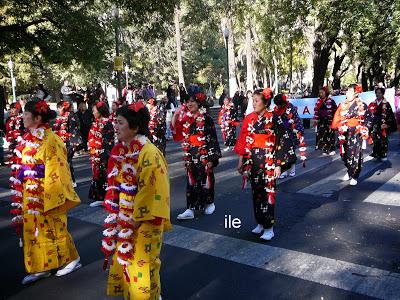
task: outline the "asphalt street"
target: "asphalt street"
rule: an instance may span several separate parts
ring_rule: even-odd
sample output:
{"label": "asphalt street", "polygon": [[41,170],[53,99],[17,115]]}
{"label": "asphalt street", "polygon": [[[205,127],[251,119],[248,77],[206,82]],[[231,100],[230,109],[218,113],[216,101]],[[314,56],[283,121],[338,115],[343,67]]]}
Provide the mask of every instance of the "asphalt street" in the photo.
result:
{"label": "asphalt street", "polygon": [[[175,217],[186,208],[185,191],[186,180],[184,174],[180,143],[168,142],[166,155],[168,162],[171,181],[171,217],[175,228],[166,234],[161,257],[162,299],[382,299],[400,299],[400,150],[398,133],[391,137],[389,162],[378,162],[367,158],[370,148],[365,153],[365,160],[358,186],[353,187],[341,181],[345,170],[339,155],[324,157],[314,150],[314,130],[308,129],[305,136],[308,147],[306,169],[298,163],[296,177],[280,180],[276,208],[275,238],[270,242],[264,242],[250,232],[255,225],[253,214],[250,189],[241,190],[241,178],[236,170],[237,156],[231,152],[224,152],[216,173],[215,213],[209,217],[197,212],[195,220],[179,221]],[[10,169],[4,167],[0,168],[0,232],[1,284],[0,299],[114,299],[105,295],[107,273],[102,270],[103,256],[100,247],[102,224],[105,215],[101,208],[90,208],[87,196],[91,178],[91,173],[88,156],[79,156],[74,159],[75,173],[78,183],[77,191],[83,203],[69,213],[69,228],[79,252],[83,266],[80,270],[60,278],[54,276],[24,287],[20,283],[25,274],[21,249],[10,225],[10,195],[7,188]],[[225,217],[230,215],[241,220],[241,228],[225,228]]]}

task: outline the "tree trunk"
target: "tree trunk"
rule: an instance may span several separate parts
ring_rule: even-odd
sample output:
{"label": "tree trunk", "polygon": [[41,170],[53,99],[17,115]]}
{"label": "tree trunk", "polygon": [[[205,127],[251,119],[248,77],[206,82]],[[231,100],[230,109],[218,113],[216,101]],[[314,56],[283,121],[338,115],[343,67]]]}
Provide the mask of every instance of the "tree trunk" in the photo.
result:
{"label": "tree trunk", "polygon": [[274,72],[274,84],[272,89],[273,89],[275,94],[277,94],[279,92],[279,88],[278,73],[278,61],[275,54],[273,56]]}
{"label": "tree trunk", "polygon": [[341,78],[339,72],[341,68],[341,66],[345,58],[345,55],[336,55],[336,50],[335,53],[334,64],[332,72],[333,80],[332,88],[333,90],[337,90],[341,88]]}
{"label": "tree trunk", "polygon": [[185,86],[183,70],[182,57],[181,35],[180,26],[180,9],[178,5],[175,9],[174,19],[175,25],[175,32],[176,44],[177,58],[178,72],[179,84],[181,84],[181,83]]}
{"label": "tree trunk", "polygon": [[323,37],[317,36],[313,44],[314,53],[313,54],[313,81],[311,97],[317,97],[319,92],[319,87],[323,86],[326,73],[329,61],[330,52],[336,39],[337,34],[330,38],[327,42],[323,42]]}
{"label": "tree trunk", "polygon": [[247,74],[246,86],[247,90],[252,90],[253,88],[253,74],[252,53],[252,47],[251,32],[251,28],[250,19],[248,19],[246,29],[246,60]]}
{"label": "tree trunk", "polygon": [[292,93],[293,73],[293,40],[291,35],[290,40],[290,50],[289,73],[289,92]]}
{"label": "tree trunk", "polygon": [[227,23],[226,21],[227,29],[228,27],[230,33],[228,39],[228,49],[229,81],[229,91],[230,97],[233,97],[238,88],[236,76],[236,65],[235,60],[234,41],[232,25],[232,22],[230,18],[227,18]]}

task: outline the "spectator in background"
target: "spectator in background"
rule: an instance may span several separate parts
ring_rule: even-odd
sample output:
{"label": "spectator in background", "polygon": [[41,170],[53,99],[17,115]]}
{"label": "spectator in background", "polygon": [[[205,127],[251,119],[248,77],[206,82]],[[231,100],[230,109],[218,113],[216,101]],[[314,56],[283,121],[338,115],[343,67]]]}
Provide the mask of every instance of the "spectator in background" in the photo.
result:
{"label": "spectator in background", "polygon": [[223,91],[219,98],[219,102],[218,100],[220,107],[221,105],[221,108],[224,103],[224,101],[227,96],[227,94],[225,90],[223,90]]}
{"label": "spectator in background", "polygon": [[0,166],[4,166],[5,165],[4,160],[4,144],[5,134],[3,130],[1,128],[0,131]]}
{"label": "spectator in background", "polygon": [[254,111],[253,104],[253,98],[252,100],[253,92],[250,90],[249,89],[246,93],[246,99],[247,105],[245,115],[246,116],[253,112]]}
{"label": "spectator in background", "polygon": [[240,94],[239,96],[239,91],[236,91],[233,97],[232,101],[234,105],[236,111],[240,110],[239,109],[239,100]]}
{"label": "spectator in background", "polygon": [[72,97],[73,91],[71,86],[70,85],[68,80],[67,79],[63,81],[65,82],[61,88],[62,99],[71,103],[71,105],[73,100]]}
{"label": "spectator in background", "polygon": [[183,83],[180,83],[179,90],[180,100],[181,106],[185,101],[187,93],[185,86],[184,87]]}
{"label": "spectator in background", "polygon": [[239,98],[240,114],[243,118],[244,117],[245,111],[247,107],[247,100],[245,96],[243,91],[241,91],[240,94]]}
{"label": "spectator in background", "polygon": [[400,132],[400,89],[398,86],[395,91],[394,104],[394,111],[397,123],[397,127]]}
{"label": "spectator in background", "polygon": [[170,103],[174,104],[175,109],[177,107],[176,100],[176,95],[175,90],[172,84],[171,83],[168,87],[167,92],[168,103]]}
{"label": "spectator in background", "polygon": [[85,102],[81,102],[78,107],[78,110],[77,115],[81,125],[80,128],[82,139],[82,144],[81,148],[85,151],[88,151],[88,147],[87,147],[89,131],[91,127],[94,120],[94,117],[90,109],[87,108],[87,104]]}
{"label": "spectator in background", "polygon": [[43,84],[38,84],[36,88],[35,98],[41,100],[49,101],[51,98],[51,97],[45,88]]}

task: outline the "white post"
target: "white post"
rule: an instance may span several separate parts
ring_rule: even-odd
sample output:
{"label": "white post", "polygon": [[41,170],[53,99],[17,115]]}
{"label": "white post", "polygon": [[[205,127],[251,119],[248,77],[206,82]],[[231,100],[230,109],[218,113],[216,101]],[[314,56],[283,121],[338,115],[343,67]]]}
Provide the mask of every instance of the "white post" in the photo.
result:
{"label": "white post", "polygon": [[8,63],[8,66],[10,70],[12,86],[13,96],[13,101],[15,104],[16,100],[16,93],[15,89],[16,85],[16,81],[13,75],[13,63],[11,59],[10,59]]}

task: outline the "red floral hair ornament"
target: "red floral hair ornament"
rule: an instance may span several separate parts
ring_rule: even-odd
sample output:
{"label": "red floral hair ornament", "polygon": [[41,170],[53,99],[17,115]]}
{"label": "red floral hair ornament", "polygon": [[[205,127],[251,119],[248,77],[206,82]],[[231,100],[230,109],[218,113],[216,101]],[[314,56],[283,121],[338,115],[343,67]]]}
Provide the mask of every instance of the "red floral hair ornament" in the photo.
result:
{"label": "red floral hair ornament", "polygon": [[63,104],[63,108],[68,109],[70,107],[70,103],[68,101],[64,101]]}
{"label": "red floral hair ornament", "polygon": [[106,104],[102,101],[100,101],[96,103],[96,107],[98,107],[99,108],[104,106]]}
{"label": "red floral hair ornament", "polygon": [[37,102],[35,109],[36,112],[40,114],[43,113],[47,113],[49,109],[49,107],[46,101],[45,100],[41,100]]}
{"label": "red floral hair ornament", "polygon": [[133,112],[138,112],[140,109],[145,108],[145,107],[142,101],[137,101],[139,102],[135,102],[129,105],[128,107],[129,109],[135,111]]}
{"label": "red floral hair ornament", "polygon": [[282,97],[282,101],[286,102],[287,100],[287,96],[283,94]]}
{"label": "red floral hair ornament", "polygon": [[22,108],[20,103],[18,102],[15,103],[15,107],[17,110],[21,110],[21,108]]}
{"label": "red floral hair ornament", "polygon": [[268,100],[272,98],[273,93],[271,89],[269,88],[267,88],[263,90],[262,93],[266,100]]}
{"label": "red floral hair ornament", "polygon": [[204,103],[206,99],[206,95],[205,94],[200,92],[200,93],[195,94],[195,97],[198,102],[203,103]]}
{"label": "red floral hair ornament", "polygon": [[357,94],[359,94],[363,92],[362,86],[359,84],[357,84],[354,89]]}
{"label": "red floral hair ornament", "polygon": [[150,98],[150,100],[149,98],[147,102],[150,104],[153,104],[157,101],[153,98]]}

